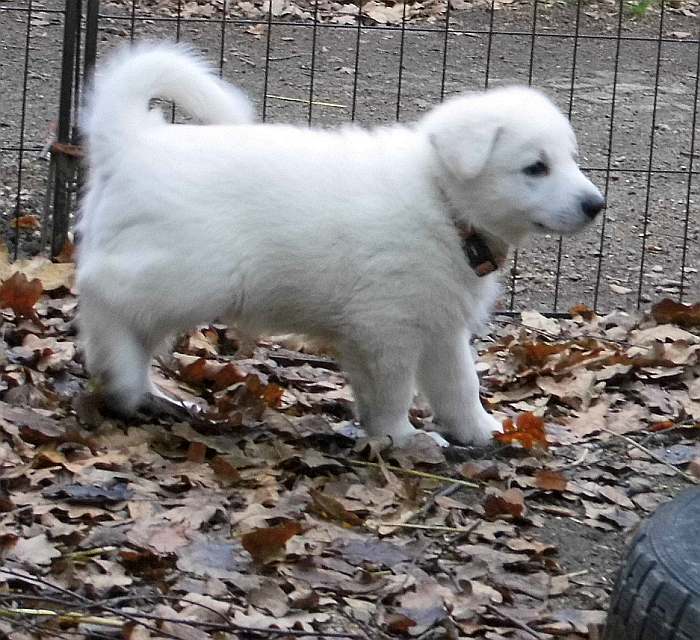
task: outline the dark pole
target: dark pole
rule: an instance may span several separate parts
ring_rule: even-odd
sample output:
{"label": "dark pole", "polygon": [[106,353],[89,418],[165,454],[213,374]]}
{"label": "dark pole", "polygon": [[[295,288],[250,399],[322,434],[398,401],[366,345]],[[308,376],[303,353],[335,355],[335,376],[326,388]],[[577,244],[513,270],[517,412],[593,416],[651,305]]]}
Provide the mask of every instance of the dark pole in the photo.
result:
{"label": "dark pole", "polygon": [[83,78],[84,86],[89,86],[96,60],[97,50],[98,24],[99,7],[100,3],[99,0],[88,0],[87,4],[86,19],[86,26],[84,50],[84,74]]}
{"label": "dark pole", "polygon": [[[64,27],[60,94],[58,124],[56,141],[62,145],[71,143],[72,104],[76,49],[81,20],[80,0],[65,0]],[[52,155],[52,160],[55,164],[56,174],[54,196],[53,219],[53,233],[51,250],[52,256],[59,255],[66,241],[69,224],[69,207],[68,182],[72,174],[72,168],[73,160],[63,153],[59,152]]]}

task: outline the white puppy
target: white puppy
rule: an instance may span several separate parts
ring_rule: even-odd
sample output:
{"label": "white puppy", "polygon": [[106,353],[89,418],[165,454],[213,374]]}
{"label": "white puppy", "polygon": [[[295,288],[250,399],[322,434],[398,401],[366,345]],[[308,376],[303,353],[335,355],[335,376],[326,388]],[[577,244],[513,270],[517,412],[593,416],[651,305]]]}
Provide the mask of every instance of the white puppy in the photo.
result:
{"label": "white puppy", "polygon": [[[508,88],[451,98],[412,126],[400,125],[369,131],[353,128],[328,131],[294,126],[251,124],[251,107],[237,90],[219,80],[193,55],[172,45],[138,47],[115,57],[98,76],[85,120],[90,172],[80,227],[78,282],[81,298],[80,326],[90,373],[102,381],[109,402],[126,413],[135,410],[150,387],[149,366],[154,350],[169,335],[205,321],[227,320],[256,335],[265,332],[299,332],[333,342],[355,392],[359,420],[372,436],[390,436],[395,444],[403,444],[416,432],[407,416],[416,383],[427,397],[437,418],[459,442],[485,443],[500,426],[480,405],[478,381],[469,346],[470,332],[483,321],[498,291],[496,272],[509,248],[531,232],[572,233],[584,227],[605,205],[600,192],[577,168],[575,138],[569,123],[543,94],[527,88]],[[171,98],[206,125],[171,125],[148,106],[153,97]]]}

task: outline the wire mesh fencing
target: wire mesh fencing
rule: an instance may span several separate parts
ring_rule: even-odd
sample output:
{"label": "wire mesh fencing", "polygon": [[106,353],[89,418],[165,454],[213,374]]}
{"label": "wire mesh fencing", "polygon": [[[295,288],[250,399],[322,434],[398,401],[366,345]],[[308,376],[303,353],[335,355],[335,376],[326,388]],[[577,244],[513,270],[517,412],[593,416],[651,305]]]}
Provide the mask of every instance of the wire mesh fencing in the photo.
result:
{"label": "wire mesh fencing", "polygon": [[[550,95],[569,116],[579,138],[581,165],[606,194],[608,209],[592,229],[575,237],[538,236],[515,253],[505,277],[504,308],[513,312],[529,308],[556,315],[581,302],[600,311],[635,308],[665,297],[692,301],[700,295],[700,171],[698,133],[698,78],[700,74],[700,39],[697,0],[603,0],[525,1],[485,0],[429,0],[407,3],[316,0],[257,0],[250,2],[159,0],[16,1],[0,0],[0,225],[12,254],[19,256],[45,251],[60,254],[69,236],[80,186],[81,151],[77,117],[86,76],[109,50],[128,40],[165,39],[189,42],[220,68],[221,75],[246,90],[264,121],[306,123],[312,126],[336,126],[351,122],[365,126],[412,121],[435,104],[454,93],[516,83],[536,85]],[[298,175],[299,183],[313,185],[314,175]],[[176,122],[184,115],[173,111]]]}

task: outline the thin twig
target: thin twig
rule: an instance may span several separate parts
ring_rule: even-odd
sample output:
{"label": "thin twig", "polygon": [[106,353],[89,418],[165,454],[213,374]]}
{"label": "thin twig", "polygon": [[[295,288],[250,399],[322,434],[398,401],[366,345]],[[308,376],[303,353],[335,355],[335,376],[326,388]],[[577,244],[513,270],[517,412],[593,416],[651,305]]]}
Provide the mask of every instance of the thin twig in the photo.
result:
{"label": "thin twig", "polygon": [[538,640],[545,640],[544,636],[538,633],[525,623],[515,618],[511,615],[503,611],[492,605],[487,603],[485,606],[490,612],[508,621]]}
{"label": "thin twig", "polygon": [[584,462],[587,457],[589,453],[589,449],[585,449],[582,455],[577,459],[565,465],[556,468],[556,471],[560,471],[569,470],[578,466]]}
{"label": "thin twig", "polygon": [[451,533],[468,534],[473,532],[476,527],[480,524],[480,520],[467,527],[453,527],[445,525],[434,525],[420,524],[405,522],[383,522],[377,526],[380,527],[398,527],[425,530],[441,531]]}
{"label": "thin twig", "polygon": [[335,103],[316,101],[310,101],[306,99],[297,98],[273,95],[268,94],[268,98],[282,101],[295,102],[301,103],[307,105],[312,104],[315,106],[322,106],[343,109],[349,108],[345,105]]}
{"label": "thin twig", "polygon": [[430,496],[421,508],[409,517],[406,521],[407,523],[413,520],[425,518],[435,505],[438,498],[448,496],[456,492],[461,486],[457,484],[451,484]]}
{"label": "thin twig", "polygon": [[88,624],[121,628],[125,621],[114,618],[105,618],[97,616],[88,615],[78,612],[61,612],[45,609],[13,608],[0,608],[0,617],[13,618],[25,616],[36,617],[50,617],[55,618],[59,623],[80,624]]}
{"label": "thin twig", "polygon": [[584,569],[586,570],[580,570],[561,575],[561,577],[564,577],[568,579],[575,577],[588,574],[590,570]]}
{"label": "thin twig", "polygon": [[327,456],[352,466],[362,466],[389,470],[393,472],[406,475],[410,475],[465,487],[474,488],[479,488],[478,484],[454,478],[411,469],[406,469],[392,465],[375,463],[366,461],[354,460],[349,460],[340,456]]}
{"label": "thin twig", "polygon": [[304,58],[306,54],[296,53],[295,54],[291,54],[283,56],[271,57],[269,57],[269,61],[274,62],[287,60],[304,56]]}
{"label": "thin twig", "polygon": [[106,547],[101,547],[84,550],[80,550],[64,554],[61,558],[77,561],[103,555],[105,553],[117,550],[117,547],[113,546],[104,546]]}
{"label": "thin twig", "polygon": [[629,444],[640,450],[654,460],[672,470],[692,484],[698,484],[698,479],[686,472],[665,460],[647,448],[626,435],[617,433],[604,427],[600,427],[599,429],[604,432],[624,440]]}

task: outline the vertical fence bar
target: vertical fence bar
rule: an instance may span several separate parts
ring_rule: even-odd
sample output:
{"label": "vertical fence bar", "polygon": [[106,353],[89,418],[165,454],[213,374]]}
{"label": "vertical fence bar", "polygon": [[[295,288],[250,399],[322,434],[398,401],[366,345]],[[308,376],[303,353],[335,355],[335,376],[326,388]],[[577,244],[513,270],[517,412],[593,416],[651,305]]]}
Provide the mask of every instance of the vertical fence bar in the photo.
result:
{"label": "vertical fence bar", "polygon": [[490,7],[489,23],[488,32],[487,47],[485,67],[485,81],[484,85],[485,89],[489,89],[490,71],[494,30],[495,6],[495,0],[491,0]]}
{"label": "vertical fence bar", "polygon": [[86,10],[86,19],[83,70],[84,68],[83,82],[84,86],[89,86],[94,70],[97,55],[98,23],[100,4],[100,0],[88,0]]}
{"label": "vertical fence bar", "polygon": [[[73,89],[77,43],[81,17],[80,10],[80,0],[66,0],[65,6],[62,63],[58,123],[56,141],[62,144],[70,143],[72,139]],[[68,185],[73,173],[73,160],[63,153],[53,153],[51,159],[55,166],[55,176],[53,219],[53,229],[51,249],[52,257],[60,254],[65,244],[69,227],[70,203]]]}
{"label": "vertical fence bar", "polygon": [[665,7],[665,0],[661,0],[659,25],[655,71],[651,127],[649,143],[649,149],[646,190],[642,234],[642,244],[636,306],[640,309],[644,277],[644,270],[646,263],[646,256],[647,238],[650,215],[649,211],[652,185],[652,178],[655,144],[656,125],[661,61]]}
{"label": "vertical fence bar", "polygon": [[[81,47],[83,4],[82,0],[78,0],[78,25],[76,33],[75,48],[74,76],[73,85],[73,97],[72,95],[73,107],[72,124],[75,125],[76,118],[80,108],[81,78],[81,71],[82,67],[81,60]],[[73,126],[71,134],[71,141],[74,145],[78,143],[77,136],[78,135],[77,126]]]}
{"label": "vertical fence bar", "polygon": [[309,99],[307,119],[309,126],[312,124],[313,112],[314,87],[316,68],[317,39],[318,33],[318,0],[315,0],[314,5],[311,50],[310,70],[309,93]]}
{"label": "vertical fence bar", "polygon": [[224,0],[222,8],[221,30],[220,35],[220,45],[219,68],[219,75],[222,79],[225,60],[226,35],[227,23],[228,1]]}
{"label": "vertical fence bar", "polygon": [[[617,27],[612,90],[610,116],[610,124],[608,134],[608,144],[605,175],[604,196],[607,202],[608,200],[611,176],[615,120],[621,44],[622,38],[622,25],[624,10],[624,0],[619,0],[618,7],[618,22]],[[593,300],[593,309],[597,312],[602,277],[607,217],[607,209],[601,213],[602,218],[596,275],[596,281]]]}
{"label": "vertical fence bar", "polygon": [[[582,0],[577,0],[572,59],[572,68],[570,86],[570,92],[568,110],[568,117],[570,121],[572,120],[575,89],[580,29],[580,21]],[[560,235],[558,239],[554,292],[553,313],[558,311],[560,284],[561,278],[561,267],[563,251],[563,237]]]}
{"label": "vertical fence bar", "polygon": [[[534,70],[534,60],[537,37],[538,0],[534,0],[532,21],[531,24],[531,30],[530,51],[528,73],[528,86],[532,85]],[[515,307],[516,288],[519,262],[519,252],[517,247],[513,253],[513,257],[511,275],[511,286],[509,306],[509,310],[513,311]]]}
{"label": "vertical fence bar", "polygon": [[25,49],[23,73],[22,88],[22,102],[20,120],[20,126],[16,199],[14,213],[13,217],[15,230],[14,259],[18,257],[20,241],[20,235],[19,220],[21,213],[21,195],[23,179],[24,145],[25,135],[27,92],[29,69],[29,61],[31,34],[32,6],[31,0],[28,5],[27,20],[25,40]]}
{"label": "vertical fence bar", "polygon": [[353,78],[352,106],[351,109],[351,121],[354,122],[356,118],[357,99],[359,68],[361,39],[362,29],[362,8],[363,0],[359,0],[358,2],[357,23],[355,49],[355,56]]}
{"label": "vertical fence bar", "polygon": [[402,94],[402,88],[404,64],[405,41],[406,27],[406,13],[408,2],[404,2],[402,14],[399,59],[399,70],[397,84],[397,91],[396,114],[395,113],[396,121],[400,121],[400,113]]}
{"label": "vertical fence bar", "polygon": [[444,100],[446,84],[447,63],[448,57],[448,48],[450,24],[451,0],[446,0],[446,4],[445,27],[443,44],[442,67],[440,91],[440,101]]}
{"label": "vertical fence bar", "polygon": [[134,42],[135,34],[136,10],[136,0],[132,0],[131,6],[130,19],[130,24],[129,33],[130,41]]}
{"label": "vertical fence bar", "polygon": [[[177,0],[176,25],[175,43],[179,43],[181,39],[182,4],[182,0]],[[170,108],[170,117],[171,123],[175,124],[176,116],[176,104],[173,102]]]}
{"label": "vertical fence bar", "polygon": [[682,303],[685,290],[685,277],[688,245],[688,241],[692,187],[694,171],[693,170],[696,151],[696,129],[698,122],[697,118],[699,105],[698,104],[700,80],[700,38],[699,36],[697,44],[693,106],[693,114],[692,119],[686,194],[685,203],[685,210],[682,251],[681,260],[681,268],[679,292],[679,299]]}
{"label": "vertical fence bar", "polygon": [[271,40],[273,16],[273,2],[270,0],[267,21],[266,47],[264,77],[262,116],[262,122],[266,121],[267,117],[268,96],[269,88],[269,81],[271,45]]}
{"label": "vertical fence bar", "polygon": [[182,11],[182,0],[178,0],[177,4],[176,21],[176,34],[175,38],[177,43],[179,43],[181,39],[181,33]]}

